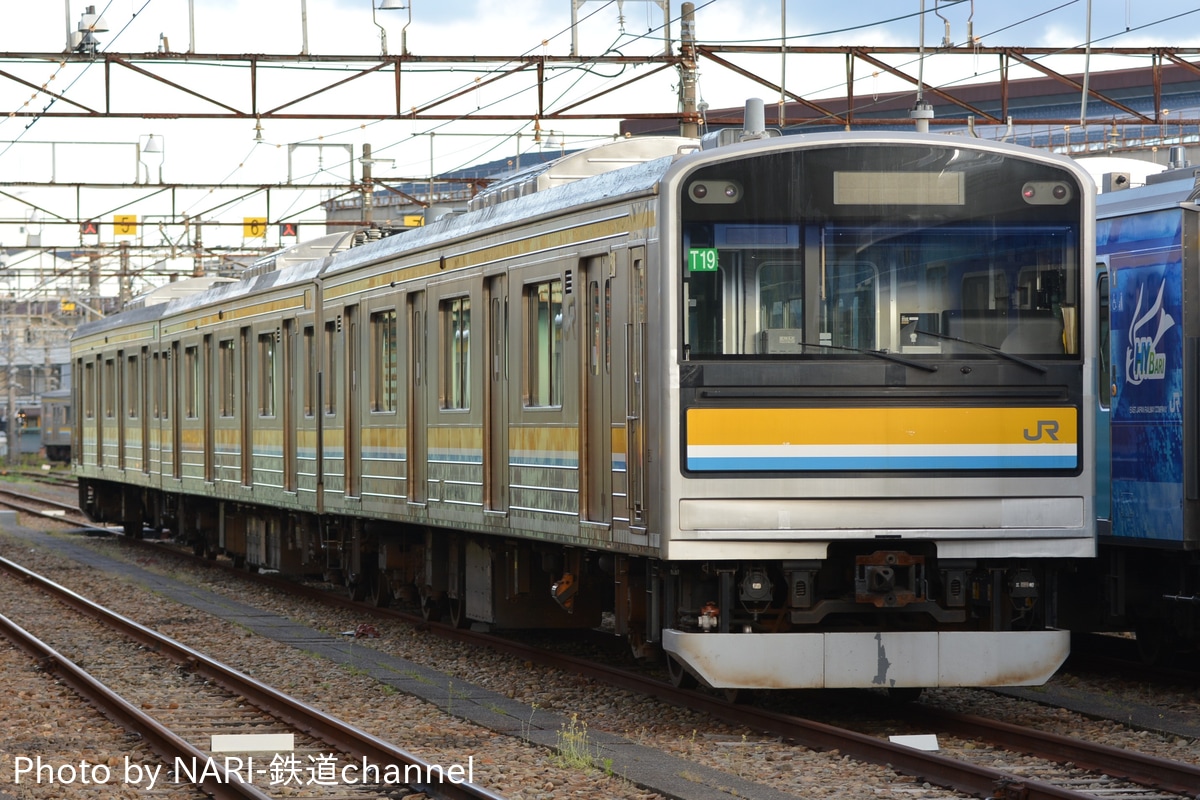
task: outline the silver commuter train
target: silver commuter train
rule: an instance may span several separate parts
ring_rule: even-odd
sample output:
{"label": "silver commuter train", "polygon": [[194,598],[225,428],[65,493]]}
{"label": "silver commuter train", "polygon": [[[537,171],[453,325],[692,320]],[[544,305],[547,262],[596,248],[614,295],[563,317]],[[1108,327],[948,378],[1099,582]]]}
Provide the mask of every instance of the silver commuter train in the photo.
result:
{"label": "silver commuter train", "polygon": [[71,394],[70,389],[56,389],[41,393],[40,442],[46,458],[51,461],[69,463],[71,459],[71,442],[73,428]]}
{"label": "silver commuter train", "polygon": [[468,213],[351,248],[349,236],[324,237],[314,252],[283,252],[237,282],[85,324],[73,338],[80,507],[139,535],[146,524],[255,567],[323,575],[383,604],[396,596],[418,600],[428,615],[505,627],[596,627],[605,613],[638,654],[665,652],[673,679],[724,688],[1010,685],[1043,683],[1067,656],[1068,634],[1053,627],[1058,569],[1095,553],[1090,457],[1096,340],[1081,316],[1094,306],[1094,191],[1087,175],[1066,159],[973,138],[882,132],[766,138],[703,150],[692,139],[633,139],[576,154],[491,191]]}

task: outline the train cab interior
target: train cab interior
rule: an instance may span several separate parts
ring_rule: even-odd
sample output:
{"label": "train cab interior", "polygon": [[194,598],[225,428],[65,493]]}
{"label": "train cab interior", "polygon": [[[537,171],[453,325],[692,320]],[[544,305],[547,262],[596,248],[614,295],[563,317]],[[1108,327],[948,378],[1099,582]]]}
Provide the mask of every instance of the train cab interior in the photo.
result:
{"label": "train cab interior", "polygon": [[[684,271],[685,359],[749,356],[846,356],[847,352],[881,351],[908,356],[975,355],[987,349],[1026,356],[1059,358],[1077,353],[1078,329],[1071,246],[1056,231],[1042,234],[1025,228],[991,238],[1001,246],[984,257],[973,232],[942,232],[949,242],[937,242],[934,236],[906,235],[880,241],[878,231],[840,231],[836,237],[815,226],[765,226],[773,231],[731,234],[728,229],[746,226],[716,225],[701,233],[715,249],[714,269]],[[752,247],[733,244],[733,240],[754,241]]]}

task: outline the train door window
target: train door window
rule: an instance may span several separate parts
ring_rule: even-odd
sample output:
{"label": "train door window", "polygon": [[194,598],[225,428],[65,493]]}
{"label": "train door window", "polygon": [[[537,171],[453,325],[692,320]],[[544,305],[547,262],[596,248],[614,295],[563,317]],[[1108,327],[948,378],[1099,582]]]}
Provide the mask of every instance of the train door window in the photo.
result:
{"label": "train door window", "polygon": [[276,355],[276,331],[271,331],[258,336],[259,397],[259,415],[266,417],[275,416]]}
{"label": "train door window", "polygon": [[395,412],[397,405],[397,334],[395,309],[372,314],[370,319],[371,339],[371,370],[370,374],[371,412]]}
{"label": "train door window", "polygon": [[605,279],[604,298],[605,307],[604,310],[604,334],[605,340],[604,351],[605,375],[611,375],[612,357],[612,278]]}
{"label": "train door window", "polygon": [[117,389],[116,376],[116,363],[114,359],[106,359],[104,363],[103,386],[103,413],[105,418],[111,419],[115,417],[117,404],[116,393]]}
{"label": "train door window", "polygon": [[590,281],[588,285],[589,323],[589,370],[594,375],[598,375],[600,371],[601,345],[601,329],[602,323],[601,318],[599,290],[597,281]]}
{"label": "train door window", "polygon": [[142,396],[140,366],[138,355],[134,354],[127,357],[126,379],[127,383],[125,395],[127,410],[127,416],[131,419],[136,419],[139,415],[138,407]]}
{"label": "train door window", "polygon": [[219,411],[220,417],[231,417],[235,415],[236,362],[235,357],[235,339],[224,339],[218,343],[218,379]]}
{"label": "train door window", "polygon": [[324,402],[325,414],[331,416],[337,414],[337,367],[338,361],[337,357],[338,333],[340,326],[340,316],[338,321],[330,321],[326,322],[324,331],[325,335],[325,367],[323,375],[325,384],[324,389],[325,398]]}
{"label": "train door window", "polygon": [[199,417],[199,395],[201,383],[200,377],[199,348],[195,346],[185,347],[184,368],[183,376],[184,382],[183,390],[184,416],[189,419],[195,419]]}
{"label": "train door window", "polygon": [[316,377],[318,373],[318,365],[315,334],[314,326],[309,325],[304,327],[303,336],[304,358],[303,395],[303,412],[306,417],[311,417],[315,415],[318,403],[316,395]]}
{"label": "train door window", "polygon": [[171,350],[164,350],[160,362],[160,371],[158,384],[159,392],[159,403],[161,419],[166,420],[170,419],[171,377]]}
{"label": "train door window", "polygon": [[96,371],[94,365],[89,361],[84,366],[83,397],[83,416],[87,419],[94,419],[96,415],[96,400],[95,385]]}
{"label": "train door window", "polygon": [[152,363],[151,369],[154,374],[154,391],[150,392],[151,397],[150,402],[152,406],[152,412],[156,421],[162,414],[160,396],[162,392],[162,374],[161,357],[156,353],[151,357]]}
{"label": "train door window", "polygon": [[464,410],[469,408],[470,386],[470,344],[471,310],[469,297],[458,297],[441,302],[441,308],[443,365],[441,387],[441,408],[446,409]]}
{"label": "train door window", "polygon": [[554,280],[526,286],[526,325],[528,364],[525,403],[526,407],[558,407],[562,406],[563,382],[563,285],[561,280]]}
{"label": "train door window", "polygon": [[1099,275],[1097,321],[1098,326],[1097,389],[1097,396],[1100,407],[1106,409],[1110,406],[1112,390],[1110,339],[1110,290],[1108,272]]}

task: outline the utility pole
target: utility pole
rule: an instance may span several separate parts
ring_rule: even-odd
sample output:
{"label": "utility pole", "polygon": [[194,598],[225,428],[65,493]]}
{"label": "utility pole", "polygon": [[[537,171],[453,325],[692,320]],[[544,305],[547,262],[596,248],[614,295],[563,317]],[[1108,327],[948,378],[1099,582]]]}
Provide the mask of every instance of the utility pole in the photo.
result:
{"label": "utility pole", "polygon": [[119,250],[118,302],[122,308],[131,300],[132,293],[130,269],[130,252],[128,240],[121,240]]}
{"label": "utility pole", "polygon": [[193,262],[193,277],[204,277],[205,271],[203,257],[203,249],[201,225],[198,219],[195,224],[195,238]]}
{"label": "utility pole", "polygon": [[695,5],[691,2],[684,2],[681,8],[681,52],[682,60],[680,66],[680,108],[681,114],[680,135],[685,137],[700,138],[700,129],[697,102],[697,73],[696,68],[697,52],[696,48]]}
{"label": "utility pole", "polygon": [[372,146],[365,142],[362,146],[362,171],[363,179],[362,202],[363,220],[366,228],[371,228],[373,219],[373,175],[372,170],[373,160],[371,156]]}

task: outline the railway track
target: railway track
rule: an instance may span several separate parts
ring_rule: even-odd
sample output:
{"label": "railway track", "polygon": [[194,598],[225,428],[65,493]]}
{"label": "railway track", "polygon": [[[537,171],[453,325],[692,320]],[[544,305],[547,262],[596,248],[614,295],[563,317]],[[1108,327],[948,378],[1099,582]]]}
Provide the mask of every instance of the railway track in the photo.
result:
{"label": "railway track", "polygon": [[[0,631],[114,720],[144,739],[164,761],[157,765],[137,765],[139,782],[169,775],[173,782],[195,783],[215,798],[325,797],[390,799],[414,794],[451,800],[502,800],[501,796],[467,781],[472,765],[434,765],[91,601],[6,559],[0,559],[0,569],[54,598],[51,609],[43,596],[29,596],[20,611],[89,660],[87,671],[63,654],[65,649],[40,640],[12,619],[0,616]],[[80,619],[63,620],[60,603],[77,611]],[[264,744],[277,749],[273,756],[254,755]],[[224,740],[232,732],[248,732],[249,739]]]}
{"label": "railway track", "polygon": [[[563,670],[709,714],[716,719],[770,733],[815,750],[835,750],[865,762],[887,765],[898,771],[953,790],[984,797],[1019,797],[1025,800],[1087,798],[1119,792],[1125,798],[1195,797],[1200,783],[1200,768],[1190,765],[1093,744],[1075,738],[1052,735],[978,717],[939,711],[924,704],[905,705],[903,712],[892,709],[901,724],[912,730],[935,730],[959,740],[986,742],[988,747],[1032,756],[1046,763],[1004,770],[890,742],[887,738],[762,709],[734,704],[708,694],[675,689],[652,677],[556,653],[509,639],[426,622],[414,613],[388,609],[370,609],[374,612],[424,627],[442,637],[488,647],[523,660]],[[343,595],[269,576],[255,575],[228,566],[229,571],[293,594],[301,594],[331,605],[363,611],[365,607]],[[161,552],[162,544],[142,543]],[[214,562],[197,560],[208,567]]]}
{"label": "railway track", "polygon": [[[893,742],[884,737],[738,703],[700,691],[674,688],[654,676],[563,654],[501,636],[426,621],[417,614],[400,610],[371,608],[371,612],[426,628],[441,637],[503,652],[523,661],[558,669],[704,713],[716,719],[757,730],[817,751],[835,750],[860,761],[883,765],[941,787],[981,797],[1029,800],[1092,800],[1116,795],[1126,800],[1157,800],[1196,797],[1200,784],[1200,767],[1029,729],[985,718],[947,712],[919,704],[896,706],[889,710],[912,731],[938,730],[960,739],[987,743],[989,754],[996,748],[1045,762],[1008,771]],[[339,607],[364,611],[364,604],[341,594],[268,575],[254,574],[218,563],[238,576]],[[195,563],[213,566],[213,562],[197,558]]]}

